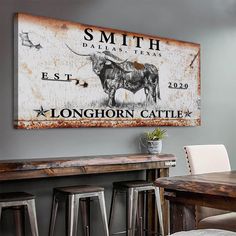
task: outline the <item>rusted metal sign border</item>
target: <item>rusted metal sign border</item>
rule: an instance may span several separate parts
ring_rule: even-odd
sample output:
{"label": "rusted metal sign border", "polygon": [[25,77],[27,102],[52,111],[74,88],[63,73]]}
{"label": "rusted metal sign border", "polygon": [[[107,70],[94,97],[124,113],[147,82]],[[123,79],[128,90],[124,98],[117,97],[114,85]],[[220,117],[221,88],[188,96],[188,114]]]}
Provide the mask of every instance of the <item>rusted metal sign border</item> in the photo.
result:
{"label": "rusted metal sign border", "polygon": [[[201,116],[197,119],[191,119],[157,118],[146,118],[122,119],[118,118],[114,119],[92,119],[94,118],[85,119],[85,118],[77,120],[66,120],[62,119],[58,120],[22,120],[18,119],[18,39],[14,41],[14,128],[21,129],[36,129],[59,128],[70,128],[93,127],[125,127],[166,126],[201,126]],[[188,46],[198,48],[199,52],[196,60],[198,64],[198,80],[197,78],[198,86],[198,95],[200,99],[201,93],[201,79],[200,48],[200,44],[196,43],[189,42],[168,38],[158,36],[127,31],[97,26],[84,24],[68,21],[63,20],[55,19],[49,17],[33,16],[34,20],[36,18],[45,20],[46,19],[50,22],[54,21],[59,22],[66,24],[75,24],[76,26],[89,27],[98,30],[102,30],[108,32],[116,32],[120,34],[124,34],[136,36],[141,37],[150,37],[157,40],[164,41],[168,44],[173,44],[183,46]],[[31,17],[32,16],[24,13],[16,13],[14,17],[14,31],[15,39],[18,34],[18,16],[22,14],[26,16]]]}

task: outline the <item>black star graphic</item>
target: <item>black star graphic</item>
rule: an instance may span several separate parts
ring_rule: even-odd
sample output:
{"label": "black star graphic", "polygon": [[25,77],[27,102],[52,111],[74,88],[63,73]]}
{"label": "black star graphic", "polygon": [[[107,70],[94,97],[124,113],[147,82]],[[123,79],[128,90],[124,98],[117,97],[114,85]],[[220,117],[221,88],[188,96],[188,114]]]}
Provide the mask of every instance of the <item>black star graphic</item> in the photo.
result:
{"label": "black star graphic", "polygon": [[191,113],[188,109],[185,113],[184,111],[185,115],[185,117],[191,117],[192,111]]}
{"label": "black star graphic", "polygon": [[42,106],[41,105],[40,110],[35,110],[33,111],[37,112],[37,117],[42,116],[46,117],[45,113],[49,111],[50,110],[44,110]]}

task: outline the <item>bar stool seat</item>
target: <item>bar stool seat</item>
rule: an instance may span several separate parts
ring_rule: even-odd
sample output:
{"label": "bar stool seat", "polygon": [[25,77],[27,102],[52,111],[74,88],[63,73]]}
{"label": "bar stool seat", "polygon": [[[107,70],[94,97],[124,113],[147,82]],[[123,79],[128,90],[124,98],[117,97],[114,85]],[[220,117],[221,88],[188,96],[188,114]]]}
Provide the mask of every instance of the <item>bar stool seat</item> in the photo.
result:
{"label": "bar stool seat", "polygon": [[98,192],[104,191],[104,188],[95,186],[83,185],[79,185],[81,186],[73,186],[59,187],[54,189],[55,191],[64,193],[73,194],[87,193]]}
{"label": "bar stool seat", "polygon": [[[153,191],[155,195],[156,204],[157,208],[161,234],[164,235],[164,231],[161,204],[159,188],[154,185],[153,182],[151,182],[143,180],[133,180],[135,181],[130,181],[114,182],[113,185],[113,189],[111,206],[110,211],[109,224],[110,234],[122,234],[126,232],[128,236],[133,236],[135,235],[137,215],[138,203],[140,197],[139,195],[147,192],[148,191]],[[112,227],[114,215],[115,204],[118,192],[125,192],[126,194],[126,199],[127,209],[126,207],[127,212],[127,216],[126,231],[116,232],[117,233],[112,233]],[[141,217],[139,228],[140,235],[144,235],[143,220]]]}
{"label": "bar stool seat", "polygon": [[0,202],[8,202],[21,201],[35,199],[35,196],[31,194],[24,192],[11,192],[9,193],[0,193]]}
{"label": "bar stool seat", "polygon": [[90,198],[98,198],[100,208],[101,212],[104,231],[106,236],[109,236],[108,226],[106,212],[104,193],[104,188],[95,186],[84,185],[72,186],[60,187],[54,188],[53,192],[53,199],[50,224],[49,236],[53,236],[55,229],[58,206],[60,202],[66,203],[66,236],[77,236],[78,220],[79,209],[81,205],[83,211],[82,215],[83,225],[84,232],[86,236],[90,235],[89,209],[90,207]]}
{"label": "bar stool seat", "polygon": [[117,188],[115,189],[130,188],[141,187],[150,186],[154,186],[152,182],[144,181],[146,180],[136,180],[132,181],[127,181],[115,182],[113,183],[113,187]]}
{"label": "bar stool seat", "polygon": [[25,235],[24,222],[25,209],[27,209],[29,217],[30,224],[32,236],[38,236],[38,229],[36,213],[35,202],[35,196],[31,194],[23,192],[10,192],[8,193],[0,193],[0,219],[1,221],[2,210],[5,209],[12,209],[14,212],[16,225],[16,229],[17,235],[20,235],[24,236]]}

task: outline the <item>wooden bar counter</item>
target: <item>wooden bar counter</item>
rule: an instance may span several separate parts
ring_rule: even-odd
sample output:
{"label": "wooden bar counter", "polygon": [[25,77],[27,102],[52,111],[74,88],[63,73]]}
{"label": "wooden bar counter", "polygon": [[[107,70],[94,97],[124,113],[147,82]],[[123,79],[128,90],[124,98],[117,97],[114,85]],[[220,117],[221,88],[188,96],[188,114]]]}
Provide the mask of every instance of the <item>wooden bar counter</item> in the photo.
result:
{"label": "wooden bar counter", "polygon": [[[119,172],[136,171],[142,170],[146,171],[146,179],[153,182],[160,177],[167,177],[169,174],[169,168],[176,166],[176,157],[172,154],[162,154],[158,155],[142,154],[120,154],[118,155],[86,156],[70,157],[52,158],[30,159],[2,160],[0,162],[0,181],[7,181],[31,179],[35,179],[55,177],[71,176],[93,174],[99,174]],[[147,219],[147,229],[150,231],[158,231],[157,217],[155,211],[155,202],[152,194],[148,194],[147,201],[148,212]],[[164,215],[164,219],[167,219],[168,212],[168,208],[163,196],[163,190],[162,193],[162,204]],[[166,234],[168,229],[168,224],[166,221],[164,223],[165,227]]]}
{"label": "wooden bar counter", "polygon": [[121,154],[117,155],[89,156],[68,157],[54,158],[28,159],[4,160],[0,160],[0,181],[15,180],[27,179],[40,178],[55,177],[92,174],[109,173],[116,172],[133,171],[142,170],[161,169],[165,169],[170,167],[175,166],[176,160],[175,156],[171,154],[152,155],[146,154]]}

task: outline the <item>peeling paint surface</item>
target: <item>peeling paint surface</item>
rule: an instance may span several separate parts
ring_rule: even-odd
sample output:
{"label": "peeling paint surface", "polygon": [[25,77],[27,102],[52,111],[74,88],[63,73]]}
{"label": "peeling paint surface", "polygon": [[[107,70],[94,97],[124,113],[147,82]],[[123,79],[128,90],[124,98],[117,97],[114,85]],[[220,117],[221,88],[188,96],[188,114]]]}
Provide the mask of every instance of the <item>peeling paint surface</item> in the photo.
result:
{"label": "peeling paint surface", "polygon": [[[15,17],[15,99],[14,124],[15,128],[24,129],[97,127],[125,127],[148,126],[197,126],[201,125],[200,102],[200,44],[184,42],[160,37],[98,27],[18,13]],[[160,93],[158,98],[158,86]],[[115,91],[114,97],[111,92]]]}

